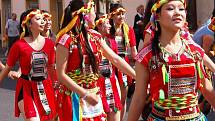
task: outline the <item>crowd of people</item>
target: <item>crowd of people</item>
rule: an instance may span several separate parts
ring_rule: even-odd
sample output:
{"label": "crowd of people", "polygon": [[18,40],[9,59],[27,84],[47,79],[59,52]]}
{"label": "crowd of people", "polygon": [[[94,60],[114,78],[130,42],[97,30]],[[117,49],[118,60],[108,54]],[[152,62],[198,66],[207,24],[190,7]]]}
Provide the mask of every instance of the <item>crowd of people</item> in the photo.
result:
{"label": "crowd of people", "polygon": [[[96,17],[95,6],[93,0],[71,0],[65,9],[62,18],[59,32],[55,35],[52,29],[52,16],[48,11],[37,9],[28,9],[21,14],[18,34],[15,35],[19,37],[11,42],[5,66],[0,60],[0,82],[7,76],[17,80],[15,96],[15,117],[22,116],[23,120],[28,121],[123,121],[127,109],[126,103],[129,87],[135,84],[135,88],[128,114],[128,121],[138,121],[141,114],[144,121],[164,121],[168,120],[205,121],[207,120],[206,116],[211,108],[215,107],[215,92],[213,88],[215,67],[214,60],[215,47],[214,42],[215,22],[214,11],[208,22],[193,35],[190,33],[186,20],[186,9],[187,5],[185,0],[151,0],[148,2],[145,10],[143,5],[138,6],[133,28],[125,22],[126,10],[120,3],[116,2],[110,3],[110,9],[109,13]],[[19,61],[19,70],[13,72],[12,67]],[[143,47],[138,46],[140,41],[144,41]],[[7,31],[12,20],[7,23]]]}

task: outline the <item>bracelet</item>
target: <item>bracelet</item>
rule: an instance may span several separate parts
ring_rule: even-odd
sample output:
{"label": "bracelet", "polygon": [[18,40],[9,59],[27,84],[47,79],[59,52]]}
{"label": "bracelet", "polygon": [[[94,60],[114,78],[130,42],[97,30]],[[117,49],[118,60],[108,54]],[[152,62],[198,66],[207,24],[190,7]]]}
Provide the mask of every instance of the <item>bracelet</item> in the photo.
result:
{"label": "bracelet", "polygon": [[83,97],[80,97],[84,100],[85,100],[89,94],[88,90]]}

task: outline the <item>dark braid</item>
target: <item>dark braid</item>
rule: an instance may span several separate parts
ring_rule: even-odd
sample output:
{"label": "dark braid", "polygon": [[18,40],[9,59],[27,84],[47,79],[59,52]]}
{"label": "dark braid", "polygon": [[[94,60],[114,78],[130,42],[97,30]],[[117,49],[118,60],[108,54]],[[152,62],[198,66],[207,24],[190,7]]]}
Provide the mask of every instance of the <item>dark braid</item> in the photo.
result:
{"label": "dark braid", "polygon": [[[80,37],[81,32],[82,32],[85,42],[86,47],[85,45],[85,47],[87,55],[89,58],[89,62],[92,67],[94,73],[98,73],[98,69],[97,68],[98,66],[96,58],[94,55],[94,53],[93,53],[91,48],[90,47],[89,42],[88,38],[89,39],[87,35],[88,35],[87,30],[85,28],[84,23],[85,25],[83,18],[83,15],[80,15],[80,19],[79,20],[80,24],[81,23],[79,28],[77,25],[76,28],[74,26],[73,31],[76,36],[79,35],[79,37],[77,37],[77,43],[78,49],[80,56],[81,63],[83,63],[84,59],[82,50],[80,42],[81,42]],[[83,69],[83,65],[81,64],[80,63],[80,68]],[[82,21],[84,22],[82,23],[80,21]]]}
{"label": "dark braid", "polygon": [[[81,46],[80,41],[80,37],[77,37],[77,46],[80,57],[81,62],[82,64],[83,60],[83,55]],[[80,33],[77,27],[78,26],[74,27],[72,30],[72,34],[73,33],[75,37],[80,35],[78,34]],[[83,68],[81,63],[80,66],[79,66],[81,69],[82,71]]]}
{"label": "dark braid", "polygon": [[122,38],[123,36],[122,41],[123,39],[123,44],[126,48],[125,42],[125,38],[124,29],[123,30],[124,23],[121,28],[123,34]]}
{"label": "dark braid", "polygon": [[161,34],[161,29],[159,24],[157,21],[157,26],[158,30],[156,31],[155,32],[154,37],[152,41],[152,51],[153,55],[158,55],[160,53],[160,49],[158,45],[159,43],[159,38]]}
{"label": "dark braid", "polygon": [[85,22],[83,19],[83,23],[80,25],[82,25],[81,30],[83,34],[85,40],[86,48],[86,52],[89,58],[90,64],[92,67],[94,73],[98,73],[98,61],[97,61],[95,56],[90,46],[90,44],[87,31],[85,27],[84,26]]}
{"label": "dark braid", "polygon": [[[161,34],[161,29],[160,25],[158,21],[155,21],[156,26],[155,24],[156,28],[157,26],[157,31],[155,28],[155,32],[154,37],[152,41],[152,51],[153,55],[158,55],[160,51],[160,49],[158,45],[159,43],[159,38]],[[159,14],[161,11],[161,7],[157,10],[156,14]]]}
{"label": "dark braid", "polygon": [[113,19],[109,19],[111,20],[109,21],[111,26],[110,30],[110,34],[112,38],[115,38],[115,33],[116,31],[114,25]]}

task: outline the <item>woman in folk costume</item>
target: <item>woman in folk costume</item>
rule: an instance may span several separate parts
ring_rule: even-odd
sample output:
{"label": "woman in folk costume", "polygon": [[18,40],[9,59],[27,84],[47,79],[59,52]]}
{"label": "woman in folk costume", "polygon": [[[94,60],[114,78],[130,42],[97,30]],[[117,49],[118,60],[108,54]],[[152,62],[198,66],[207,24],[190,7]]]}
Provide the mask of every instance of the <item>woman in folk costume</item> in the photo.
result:
{"label": "woman in folk costume", "polygon": [[102,55],[103,55],[113,63],[113,64],[126,73],[135,78],[135,73],[133,69],[122,59],[113,52],[102,38],[101,34],[92,29],[95,25],[94,21],[95,19],[94,2],[92,1],[85,3],[81,0],[71,0],[64,12],[64,16],[62,20],[62,26],[60,31],[57,36],[57,45],[56,56],[57,72],[59,80],[64,85],[61,89],[59,96],[59,103],[60,109],[59,114],[61,121],[76,121],[80,120],[87,121],[101,121],[106,120],[106,116],[104,112],[100,94],[100,90],[97,82],[99,81],[99,68],[98,64],[100,63]]}
{"label": "woman in folk costume", "polygon": [[[118,50],[117,54],[129,63],[132,64],[129,62],[128,53],[128,49],[130,48],[131,57],[133,60],[137,53],[136,46],[135,34],[133,28],[128,26],[125,22],[125,13],[126,11],[121,4],[117,3],[114,3],[110,4],[110,23],[112,27],[111,28],[110,33],[113,38],[115,38],[116,42],[117,42]],[[125,74],[118,70],[117,71],[116,73],[120,84],[121,96],[121,101],[123,108],[121,114],[121,120],[123,119],[126,109],[126,101],[128,89],[128,86],[132,84],[132,79]]]}
{"label": "woman in folk costume", "polygon": [[186,1],[182,0],[159,0],[152,6],[152,14],[157,18],[155,20],[157,28],[154,35],[154,38],[151,44],[143,48],[137,56],[136,59],[136,69],[137,77],[136,88],[129,111],[128,121],[137,121],[142,110],[145,104],[146,91],[148,83],[150,83],[150,91],[152,98],[152,111],[147,120],[150,121],[180,120],[193,121],[203,121],[207,120],[205,116],[201,112],[198,106],[198,90],[200,90],[212,106],[215,107],[215,93],[212,86],[205,76],[205,72],[202,65],[203,59],[205,55],[203,50],[198,46],[191,41],[193,40],[185,40],[192,38],[188,37],[181,36],[180,32],[184,25],[186,20]]}
{"label": "woman in folk costume", "polygon": [[[108,59],[103,56],[102,55],[102,59],[99,65],[100,78],[99,83],[100,88],[102,97],[103,107],[107,115],[107,120],[110,121],[119,121],[120,119],[120,111],[122,107],[121,104],[120,97],[119,92],[120,94],[119,86],[119,82],[118,84],[117,79],[115,73],[115,69]],[[109,19],[107,14],[106,14],[102,16],[96,21],[96,22],[95,26],[98,31],[103,37],[103,38],[112,50],[116,53],[117,53],[117,45],[115,40],[111,38],[110,34],[110,30],[111,26],[109,22]]]}
{"label": "woman in folk costume", "polygon": [[52,87],[51,76],[54,68],[53,67],[55,61],[54,57],[54,44],[51,40],[40,35],[40,33],[44,28],[44,21],[40,10],[36,9],[31,9],[22,13],[20,20],[20,26],[21,30],[20,31],[21,35],[19,40],[13,45],[11,49],[7,60],[7,64],[3,71],[0,74],[0,80],[2,80],[8,73],[11,68],[15,65],[18,60],[20,65],[21,71],[21,75],[17,82],[16,88],[15,103],[15,116],[18,117],[21,113],[25,121],[43,121],[52,120],[56,116],[55,103],[54,91]]}

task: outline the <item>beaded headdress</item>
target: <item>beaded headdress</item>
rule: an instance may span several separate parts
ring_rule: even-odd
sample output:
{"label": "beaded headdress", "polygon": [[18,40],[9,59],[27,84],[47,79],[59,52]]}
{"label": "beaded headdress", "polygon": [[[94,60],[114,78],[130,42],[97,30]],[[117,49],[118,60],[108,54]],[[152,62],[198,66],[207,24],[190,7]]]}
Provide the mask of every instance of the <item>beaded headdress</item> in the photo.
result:
{"label": "beaded headdress", "polygon": [[40,14],[41,14],[41,10],[37,9],[36,9],[32,11],[23,19],[21,26],[23,31],[20,36],[20,39],[24,37],[25,35],[25,30],[26,32],[25,27],[26,23],[30,21],[29,20],[35,16],[35,15]]}
{"label": "beaded headdress", "polygon": [[102,16],[97,20],[96,19],[95,26],[99,26],[98,25],[103,23],[109,18],[108,14],[106,14]]}
{"label": "beaded headdress", "polygon": [[[159,0],[152,6],[151,11],[152,14],[150,20],[152,25],[156,30],[157,28],[157,24],[156,26],[157,22],[156,24],[157,18],[157,17],[156,13],[159,8],[163,5],[169,2],[170,1],[172,0]],[[186,0],[178,0],[181,1],[183,3],[185,8],[186,8]]]}
{"label": "beaded headdress", "polygon": [[111,18],[116,14],[120,12],[126,12],[126,9],[125,9],[121,7],[119,8],[118,8],[112,12],[110,14],[110,18]]}
{"label": "beaded headdress", "polygon": [[52,15],[46,12],[43,12],[42,14],[44,18],[51,18],[52,16]]}
{"label": "beaded headdress", "polygon": [[[91,9],[94,5],[94,4],[93,0],[89,0],[89,2],[81,8],[78,10],[73,12],[72,14],[73,18],[70,22],[65,28],[61,29],[59,33],[58,33],[56,37],[58,41],[58,38],[72,29],[76,23],[79,17],[79,14],[85,13],[89,13]],[[64,21],[62,18],[61,23],[61,25],[63,21]],[[61,17],[64,18],[64,16]]]}
{"label": "beaded headdress", "polygon": [[[150,13],[155,14],[157,10],[158,9],[164,4],[170,1],[171,0],[159,0],[152,6],[151,11],[152,12]],[[178,0],[181,1],[183,3],[186,8],[186,1],[184,0]]]}

